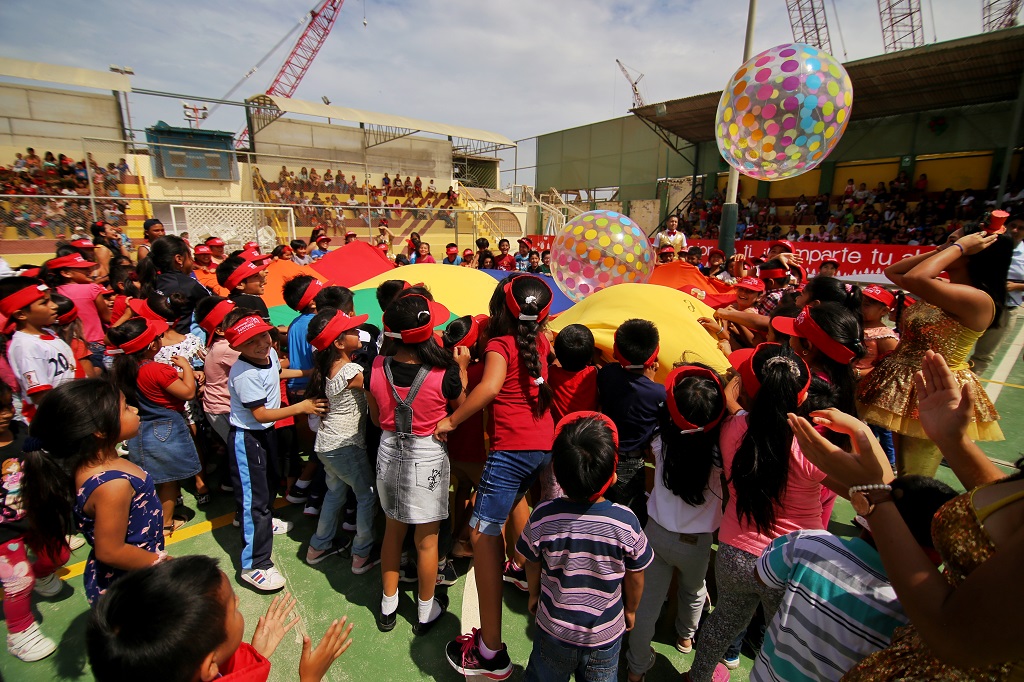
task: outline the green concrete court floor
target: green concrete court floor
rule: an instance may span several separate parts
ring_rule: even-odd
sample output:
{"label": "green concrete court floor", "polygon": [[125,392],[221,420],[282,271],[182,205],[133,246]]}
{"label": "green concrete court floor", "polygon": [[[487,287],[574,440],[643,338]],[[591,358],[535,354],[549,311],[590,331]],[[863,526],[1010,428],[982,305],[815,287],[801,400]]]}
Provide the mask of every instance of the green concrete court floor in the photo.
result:
{"label": "green concrete court floor", "polygon": [[[414,585],[401,584],[398,627],[384,635],[374,626],[381,593],[380,573],[376,569],[363,576],[352,575],[348,558],[334,557],[313,568],[302,561],[315,521],[302,515],[297,505],[280,508],[279,515],[296,523],[289,535],[275,537],[274,560],[288,579],[288,588],[298,599],[301,622],[274,653],[271,681],[296,680],[302,632],[308,632],[316,643],[333,618],[347,616],[354,625],[352,647],[335,663],[325,680],[457,680],[463,678],[448,666],[443,653],[445,643],[463,631],[460,621],[465,603],[467,620],[473,619],[475,586],[464,577],[471,565],[467,559],[455,563],[462,577],[449,591],[450,611],[429,635],[413,637],[410,624],[415,617]],[[80,568],[88,553],[88,546],[76,551],[67,565],[71,572],[62,593],[52,599],[33,598],[34,609],[45,633],[59,642],[57,652],[41,662],[23,664],[5,651],[0,652],[0,677],[19,682],[92,679],[86,659],[83,634],[87,613]],[[183,528],[168,547],[170,555],[204,554],[217,557],[228,574],[234,576],[240,547],[238,531],[230,525],[231,496],[220,493]],[[1024,364],[1019,362],[1024,319],[1008,335],[1003,349],[986,378],[999,371],[1001,357],[1007,357],[1000,380],[1009,385],[1001,387],[997,400],[1007,441],[982,445],[989,456],[1012,463],[1021,455],[1024,431],[1018,416],[1024,409]],[[510,586],[506,587],[503,634],[516,669],[511,679],[520,680],[531,650],[533,624],[527,616],[527,597]],[[648,680],[672,680],[689,668],[694,654],[684,655],[674,649],[671,606],[660,617],[654,645],[659,656]],[[268,607],[272,597],[254,592],[235,581],[248,639],[258,618]],[[840,498],[833,514],[832,531],[845,535],[853,533],[851,507]],[[744,655],[732,679],[745,680],[752,661]],[[942,467],[938,477],[961,489],[949,469]],[[186,507],[196,509],[192,495],[186,492]],[[626,680],[623,655],[619,679]]]}

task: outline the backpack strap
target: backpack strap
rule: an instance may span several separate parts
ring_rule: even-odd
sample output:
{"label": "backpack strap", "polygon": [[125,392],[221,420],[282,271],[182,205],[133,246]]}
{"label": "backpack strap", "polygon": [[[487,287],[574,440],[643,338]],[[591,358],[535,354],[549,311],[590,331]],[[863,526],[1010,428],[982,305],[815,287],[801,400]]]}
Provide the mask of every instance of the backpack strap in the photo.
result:
{"label": "backpack strap", "polygon": [[396,433],[400,439],[412,435],[412,428],[414,413],[412,404],[422,385],[425,381],[429,373],[429,369],[425,365],[420,366],[408,393],[404,400],[400,397],[396,389],[391,368],[392,357],[386,357],[383,364],[387,381],[396,402],[395,413],[395,423]]}

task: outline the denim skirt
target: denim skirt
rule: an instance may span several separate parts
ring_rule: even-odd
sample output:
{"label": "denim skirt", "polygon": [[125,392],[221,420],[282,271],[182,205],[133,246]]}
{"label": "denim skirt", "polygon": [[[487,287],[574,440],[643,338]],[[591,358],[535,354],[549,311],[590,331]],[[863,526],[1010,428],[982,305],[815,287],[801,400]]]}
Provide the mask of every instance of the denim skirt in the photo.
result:
{"label": "denim skirt", "polygon": [[446,519],[448,514],[450,467],[445,445],[433,436],[414,436],[398,437],[395,432],[385,431],[382,436],[377,458],[376,475],[379,496],[384,513],[389,518],[406,524],[422,524]]}
{"label": "denim skirt", "polygon": [[190,431],[182,414],[168,409],[150,414],[140,410],[142,418],[138,434],[127,442],[130,461],[149,473],[155,484],[159,484],[187,479],[198,474],[201,469],[199,458]]}

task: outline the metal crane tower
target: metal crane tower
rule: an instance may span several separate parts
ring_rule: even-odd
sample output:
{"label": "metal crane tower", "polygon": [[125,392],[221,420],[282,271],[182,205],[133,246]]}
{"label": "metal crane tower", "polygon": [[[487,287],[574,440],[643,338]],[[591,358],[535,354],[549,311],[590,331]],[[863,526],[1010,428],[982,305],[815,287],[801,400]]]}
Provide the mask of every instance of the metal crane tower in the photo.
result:
{"label": "metal crane tower", "polygon": [[988,32],[1014,26],[1019,12],[1023,3],[1022,0],[983,0],[983,32]]}
{"label": "metal crane tower", "polygon": [[642,107],[646,104],[642,95],[639,90],[638,85],[644,76],[641,72],[635,80],[627,68],[620,60],[616,59],[616,63],[625,77],[629,81],[633,95],[633,109]]}
{"label": "metal crane tower", "polygon": [[881,22],[884,50],[887,53],[920,46],[924,44],[924,34],[920,0],[878,0],[879,13]]}
{"label": "metal crane tower", "polygon": [[830,39],[825,9],[824,0],[785,0],[788,9],[794,42],[809,44],[827,53],[832,54]]}

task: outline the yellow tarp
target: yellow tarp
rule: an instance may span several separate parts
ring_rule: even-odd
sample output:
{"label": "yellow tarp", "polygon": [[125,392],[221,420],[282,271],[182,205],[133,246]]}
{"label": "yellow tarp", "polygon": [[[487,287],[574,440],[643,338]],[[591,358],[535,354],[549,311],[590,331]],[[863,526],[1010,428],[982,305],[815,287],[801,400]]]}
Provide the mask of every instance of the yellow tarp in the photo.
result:
{"label": "yellow tarp", "polygon": [[484,314],[488,313],[489,300],[497,285],[497,281],[492,277],[478,270],[472,268],[438,264],[415,264],[397,268],[381,274],[352,287],[353,291],[375,289],[384,281],[398,279],[414,284],[423,283],[430,291],[436,300],[458,316]]}
{"label": "yellow tarp", "polygon": [[615,330],[625,320],[635,318],[648,319],[657,325],[660,337],[659,370],[656,380],[663,382],[675,362],[682,360],[688,362],[701,362],[724,374],[728,366],[728,360],[718,348],[714,340],[697,321],[700,316],[711,317],[714,311],[698,299],[679,291],[662,286],[646,284],[621,284],[596,292],[551,321],[550,328],[556,332],[571,324],[583,324],[593,331],[597,345],[603,352],[606,360],[611,361]]}

